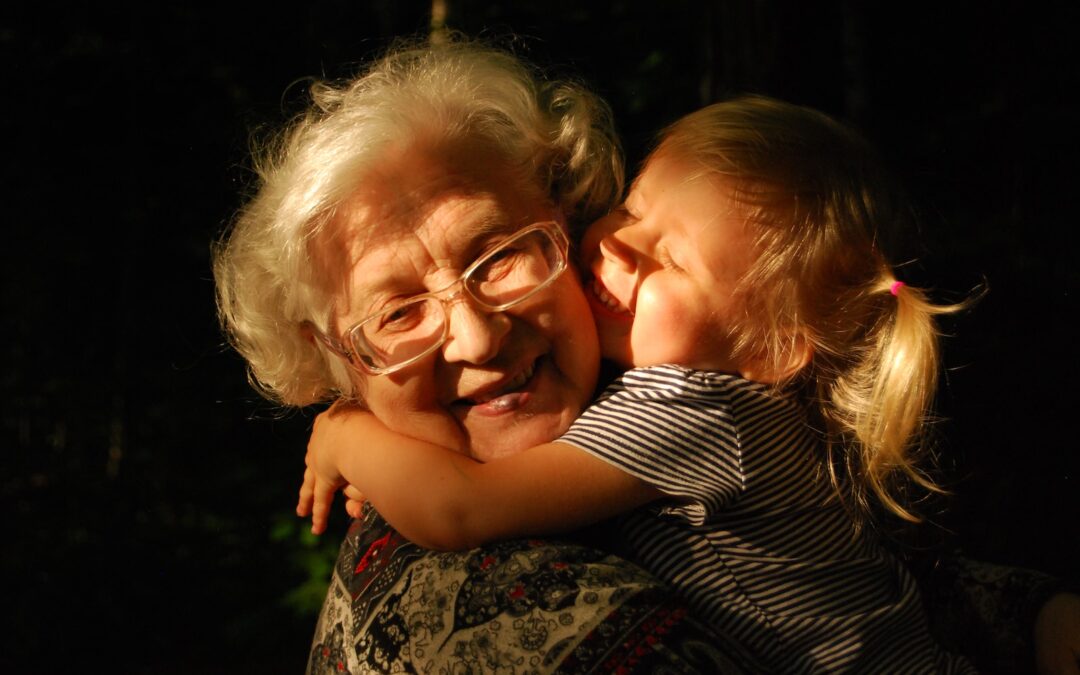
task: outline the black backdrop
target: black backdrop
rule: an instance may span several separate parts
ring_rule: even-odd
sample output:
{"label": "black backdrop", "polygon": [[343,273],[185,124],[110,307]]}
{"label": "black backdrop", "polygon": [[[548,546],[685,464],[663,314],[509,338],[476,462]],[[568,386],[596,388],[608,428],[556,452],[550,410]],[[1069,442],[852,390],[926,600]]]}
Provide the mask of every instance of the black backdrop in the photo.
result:
{"label": "black backdrop", "polygon": [[[0,559],[5,606],[0,670],[34,665],[58,671],[100,662],[131,672],[298,672],[302,667],[331,556],[345,523],[317,543],[291,514],[311,414],[277,411],[246,386],[241,360],[223,348],[214,317],[208,250],[239,203],[250,175],[244,167],[248,133],[297,111],[308,76],[343,77],[397,36],[427,29],[429,2],[300,2],[291,16],[258,4],[119,3],[92,9],[26,2],[1,10],[4,242],[1,246],[3,346],[0,497],[7,524]],[[735,91],[759,91],[821,108],[862,128],[907,183],[924,217],[924,233],[902,275],[953,300],[986,278],[991,292],[973,312],[948,324],[941,432],[958,494],[940,520],[957,534],[950,541],[981,558],[1075,574],[1080,553],[1077,443],[1071,432],[1077,406],[1073,319],[1077,308],[1075,163],[1080,147],[1076,94],[1078,10],[989,9],[980,4],[901,4],[871,12],[861,3],[736,2],[730,0],[619,2],[449,0],[449,24],[472,34],[517,35],[516,49],[550,69],[579,75],[612,102],[632,161],[640,158],[654,130],[708,100]]]}

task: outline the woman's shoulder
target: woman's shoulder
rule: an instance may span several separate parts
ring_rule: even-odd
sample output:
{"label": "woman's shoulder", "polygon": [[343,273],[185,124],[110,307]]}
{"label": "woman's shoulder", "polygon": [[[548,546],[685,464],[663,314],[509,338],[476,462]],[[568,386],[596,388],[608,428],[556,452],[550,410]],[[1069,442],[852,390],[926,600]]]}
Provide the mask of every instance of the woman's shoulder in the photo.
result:
{"label": "woman's shoulder", "polygon": [[349,672],[438,671],[475,658],[482,664],[490,655],[505,663],[529,662],[562,672],[607,671],[610,658],[632,665],[626,672],[647,672],[678,653],[678,644],[688,638],[726,650],[725,659],[750,659],[740,648],[716,637],[672,598],[671,591],[643,569],[622,557],[569,541],[532,539],[509,540],[462,552],[436,552],[420,548],[403,539],[370,508],[361,520],[355,521],[341,549],[309,661],[308,673],[340,672],[343,665]]}

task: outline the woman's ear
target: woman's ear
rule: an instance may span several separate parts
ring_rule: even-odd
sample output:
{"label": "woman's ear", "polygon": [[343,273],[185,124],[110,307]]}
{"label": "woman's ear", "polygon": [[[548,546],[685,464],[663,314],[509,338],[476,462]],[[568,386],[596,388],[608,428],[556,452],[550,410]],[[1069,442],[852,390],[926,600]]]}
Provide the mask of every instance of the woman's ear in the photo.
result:
{"label": "woman's ear", "polygon": [[763,354],[758,357],[749,359],[747,363],[740,369],[739,374],[747,380],[769,384],[775,384],[785,382],[792,379],[809,364],[813,356],[813,347],[801,332],[797,332],[793,337],[786,341],[784,350],[776,355]]}

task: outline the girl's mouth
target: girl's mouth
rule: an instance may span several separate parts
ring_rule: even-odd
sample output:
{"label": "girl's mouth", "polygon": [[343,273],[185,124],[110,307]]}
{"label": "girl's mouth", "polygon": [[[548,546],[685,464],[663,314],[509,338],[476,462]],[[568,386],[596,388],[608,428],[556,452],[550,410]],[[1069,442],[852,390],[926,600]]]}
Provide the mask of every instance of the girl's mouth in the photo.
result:
{"label": "girl's mouth", "polygon": [[633,316],[633,312],[628,308],[621,304],[615,297],[611,295],[603,284],[597,278],[593,278],[590,284],[591,294],[592,298],[604,309],[613,314],[627,316]]}

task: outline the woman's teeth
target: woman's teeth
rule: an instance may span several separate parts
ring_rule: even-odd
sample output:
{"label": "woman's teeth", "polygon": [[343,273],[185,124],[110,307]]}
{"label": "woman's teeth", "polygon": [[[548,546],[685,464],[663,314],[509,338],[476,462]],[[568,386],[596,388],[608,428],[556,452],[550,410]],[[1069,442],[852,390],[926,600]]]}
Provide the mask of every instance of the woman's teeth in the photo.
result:
{"label": "woman's teeth", "polygon": [[595,296],[599,299],[606,309],[615,313],[628,314],[632,314],[629,309],[623,307],[621,303],[608,293],[607,289],[597,280],[593,279],[592,288]]}
{"label": "woman's teeth", "polygon": [[525,385],[533,375],[535,371],[536,364],[534,361],[526,370],[520,373],[512,380],[498,390],[473,398],[474,404],[480,405],[513,391]]}

